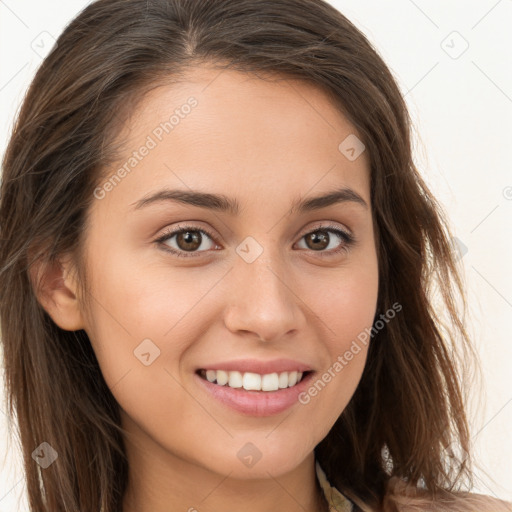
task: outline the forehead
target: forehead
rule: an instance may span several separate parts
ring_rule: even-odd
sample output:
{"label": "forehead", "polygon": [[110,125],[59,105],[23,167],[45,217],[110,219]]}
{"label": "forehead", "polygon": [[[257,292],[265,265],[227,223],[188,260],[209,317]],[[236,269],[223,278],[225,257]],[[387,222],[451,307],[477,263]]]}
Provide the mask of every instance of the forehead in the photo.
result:
{"label": "forehead", "polygon": [[119,137],[125,143],[121,159],[106,172],[107,177],[124,165],[126,176],[110,197],[132,202],[161,184],[177,187],[222,191],[237,189],[236,195],[250,201],[254,194],[285,190],[296,197],[316,188],[326,189],[345,185],[357,190],[369,204],[369,179],[368,156],[364,150],[355,161],[342,152],[350,141],[361,139],[356,130],[322,90],[310,83],[274,74],[255,75],[227,69],[221,70],[208,67],[198,67],[190,70],[176,82],[158,86],[149,91],[136,106]]}

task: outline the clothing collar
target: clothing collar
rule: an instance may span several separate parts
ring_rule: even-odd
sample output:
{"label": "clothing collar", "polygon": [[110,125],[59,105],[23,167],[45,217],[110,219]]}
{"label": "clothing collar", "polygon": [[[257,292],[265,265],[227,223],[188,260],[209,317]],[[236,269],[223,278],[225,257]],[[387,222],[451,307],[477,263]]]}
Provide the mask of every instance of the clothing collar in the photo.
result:
{"label": "clothing collar", "polygon": [[353,512],[353,503],[328,482],[326,475],[316,459],[315,464],[317,478],[329,505],[330,512]]}

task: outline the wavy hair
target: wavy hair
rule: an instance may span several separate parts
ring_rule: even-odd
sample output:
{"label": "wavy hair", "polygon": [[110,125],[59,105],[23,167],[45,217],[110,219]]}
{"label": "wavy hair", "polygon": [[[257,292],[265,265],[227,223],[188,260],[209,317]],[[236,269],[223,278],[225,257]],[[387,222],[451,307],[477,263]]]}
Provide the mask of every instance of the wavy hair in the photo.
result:
{"label": "wavy hair", "polygon": [[[411,124],[405,101],[390,70],[363,34],[335,8],[322,0],[97,0],[86,7],[67,26],[36,73],[18,113],[4,158],[0,200],[0,320],[9,414],[17,420],[30,508],[34,512],[120,511],[127,482],[128,468],[117,402],[105,382],[86,332],[62,330],[54,323],[35,297],[39,283],[30,275],[33,263],[53,264],[63,253],[73,253],[84,290],[87,283],[82,257],[88,209],[110,163],[115,161],[120,144],[116,139],[130,112],[151,88],[186,77],[187,70],[203,63],[225,69],[302,79],[320,88],[359,131],[370,158],[372,213],[378,237],[379,292],[377,315],[398,301],[404,311],[375,336],[369,346],[366,366],[355,394],[326,437],[314,449],[329,481],[364,511],[471,510],[492,502],[459,489],[471,484],[470,437],[464,399],[464,360],[477,360],[465,326],[464,284],[452,250],[450,228],[445,215],[419,174],[412,157]],[[59,460],[43,472],[30,456],[42,439],[59,448]],[[509,510],[502,502],[494,501],[492,510]]]}

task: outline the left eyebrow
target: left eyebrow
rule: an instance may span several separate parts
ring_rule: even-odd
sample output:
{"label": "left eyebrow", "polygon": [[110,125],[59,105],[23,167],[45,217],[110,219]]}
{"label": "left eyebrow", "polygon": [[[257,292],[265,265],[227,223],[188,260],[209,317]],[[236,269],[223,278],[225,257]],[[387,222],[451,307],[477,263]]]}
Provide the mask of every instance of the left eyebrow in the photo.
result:
{"label": "left eyebrow", "polygon": [[368,205],[364,199],[357,192],[352,189],[344,187],[325,194],[312,197],[301,200],[297,200],[293,202],[290,213],[292,214],[296,212],[303,213],[323,208],[340,203],[354,203],[368,209]]}
{"label": "left eyebrow", "polygon": [[[142,208],[157,202],[168,201],[173,201],[185,204],[228,213],[232,215],[238,215],[241,209],[238,201],[223,194],[214,194],[190,190],[179,190],[163,189],[146,196],[135,203],[134,210]],[[303,199],[296,199],[292,204],[290,213],[303,213],[324,208],[339,203],[356,203],[368,210],[368,204],[357,192],[352,189],[344,187],[325,194]]]}

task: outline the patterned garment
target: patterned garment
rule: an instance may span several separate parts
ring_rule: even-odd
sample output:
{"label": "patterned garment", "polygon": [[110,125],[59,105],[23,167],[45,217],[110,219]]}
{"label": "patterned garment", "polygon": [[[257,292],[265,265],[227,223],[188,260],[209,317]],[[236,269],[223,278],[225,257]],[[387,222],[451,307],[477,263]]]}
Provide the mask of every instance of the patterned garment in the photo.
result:
{"label": "patterned garment", "polygon": [[331,486],[328,481],[325,474],[318,461],[315,462],[316,469],[316,474],[321,487],[328,503],[330,512],[353,512],[353,503],[334,487]]}

